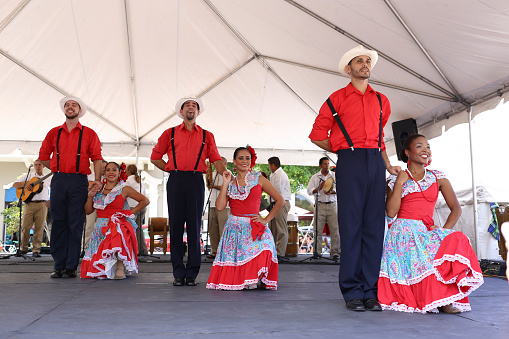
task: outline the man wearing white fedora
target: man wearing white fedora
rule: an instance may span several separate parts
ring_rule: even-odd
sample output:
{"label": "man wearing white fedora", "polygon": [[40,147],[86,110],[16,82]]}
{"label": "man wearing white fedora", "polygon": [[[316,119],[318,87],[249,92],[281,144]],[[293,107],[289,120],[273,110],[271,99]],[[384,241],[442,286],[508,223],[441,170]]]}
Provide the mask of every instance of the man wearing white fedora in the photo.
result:
{"label": "man wearing white fedora", "polygon": [[60,102],[60,107],[66,118],[65,123],[50,130],[43,141],[39,154],[39,159],[53,174],[51,185],[51,214],[53,219],[51,235],[51,253],[55,263],[51,278],[76,278],[76,270],[79,263],[82,235],[85,219],[84,206],[87,200],[88,184],[87,175],[91,174],[90,165],[90,159],[94,164],[95,180],[92,187],[100,189],[100,176],[102,164],[101,145],[96,132],[90,128],[81,125],[79,119],[86,113],[87,107],[81,99],[76,97],[64,97]]}
{"label": "man wearing white fedora", "polygon": [[[174,109],[178,116],[183,119],[182,124],[168,129],[161,135],[151,154],[151,162],[160,169],[169,173],[167,185],[167,196],[170,231],[170,248],[174,279],[173,286],[195,286],[201,263],[201,252],[200,241],[201,219],[204,202],[204,185],[203,174],[207,172],[206,158],[213,164],[219,173],[223,173],[226,169],[218,152],[213,134],[203,129],[196,124],[196,119],[205,109],[202,99],[191,97],[178,99]],[[184,250],[183,241],[184,225],[186,225],[188,252],[187,266],[183,264]],[[166,154],[168,158],[167,162],[161,158]]]}
{"label": "man wearing white fedora", "polygon": [[340,288],[346,303],[347,309],[354,311],[382,311],[377,299],[377,284],[383,247],[383,240],[385,225],[385,170],[392,174],[396,174],[401,170],[399,166],[392,166],[386,154],[383,138],[383,129],[389,118],[391,111],[388,99],[382,94],[375,91],[367,82],[378,58],[377,52],[358,46],[345,53],[339,63],[339,72],[352,80],[347,86],[331,94],[321,108],[309,136],[310,140],[323,149],[338,154],[337,166],[335,172],[341,249],[339,281]]}

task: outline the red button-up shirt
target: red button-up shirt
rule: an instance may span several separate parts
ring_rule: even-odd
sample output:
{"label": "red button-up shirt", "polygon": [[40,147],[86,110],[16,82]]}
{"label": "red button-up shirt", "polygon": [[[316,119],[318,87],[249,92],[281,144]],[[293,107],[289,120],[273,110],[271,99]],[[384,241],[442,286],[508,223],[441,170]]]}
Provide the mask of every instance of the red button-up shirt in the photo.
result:
{"label": "red button-up shirt", "polygon": [[[380,105],[375,91],[368,85],[366,92],[363,94],[350,83],[345,87],[333,93],[330,97],[330,99],[352,141],[355,148],[378,148],[380,112]],[[319,114],[316,118],[311,132],[309,136],[310,139],[320,141],[329,138],[329,146],[335,153],[339,150],[349,148],[347,141],[334,118],[330,109],[326,102],[320,108]],[[389,118],[391,111],[390,104],[387,98],[383,94],[379,93],[381,97],[383,110],[382,125],[385,126]],[[381,144],[382,150],[386,150],[382,131],[382,140]]]}
{"label": "red button-up shirt", "polygon": [[[195,167],[203,140],[203,129],[195,123],[192,132],[188,131],[183,121],[181,125],[175,126],[175,135],[174,140],[176,161],[177,165],[177,170],[182,171],[193,171]],[[168,159],[165,167],[165,171],[170,171],[175,170],[171,144],[171,127],[160,136],[156,145],[153,149],[151,156],[151,160],[158,160],[162,159],[163,155],[167,153]],[[218,152],[213,134],[208,131],[206,133],[205,144],[197,169],[198,172],[206,173],[207,169],[205,161],[208,158],[211,163],[222,159]]]}
{"label": "red button-up shirt", "polygon": [[101,143],[96,133],[90,128],[84,127],[78,122],[77,126],[69,132],[66,123],[50,130],[43,141],[39,154],[39,160],[45,161],[50,159],[50,168],[52,172],[57,172],[57,150],[56,143],[59,129],[62,129],[59,142],[60,162],[60,173],[76,173],[76,166],[78,146],[80,131],[84,128],[82,137],[81,151],[79,169],[79,173],[87,175],[91,174],[90,165],[90,160],[94,161],[103,159],[101,153]]}

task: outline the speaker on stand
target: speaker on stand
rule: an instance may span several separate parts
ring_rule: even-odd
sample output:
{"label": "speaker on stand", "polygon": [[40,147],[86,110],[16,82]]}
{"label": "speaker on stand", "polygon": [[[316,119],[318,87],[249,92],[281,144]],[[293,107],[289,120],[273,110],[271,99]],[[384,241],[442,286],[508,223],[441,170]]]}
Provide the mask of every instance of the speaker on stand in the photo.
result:
{"label": "speaker on stand", "polygon": [[410,118],[403,120],[397,121],[392,123],[392,127],[397,154],[398,160],[402,161],[400,155],[403,149],[403,145],[405,140],[409,135],[418,133],[417,126],[415,119]]}

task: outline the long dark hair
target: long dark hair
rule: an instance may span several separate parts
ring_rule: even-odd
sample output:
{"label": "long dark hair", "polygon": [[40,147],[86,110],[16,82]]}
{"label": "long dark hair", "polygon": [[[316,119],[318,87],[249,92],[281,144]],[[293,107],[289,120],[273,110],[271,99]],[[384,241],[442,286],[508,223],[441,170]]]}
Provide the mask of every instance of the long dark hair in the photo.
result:
{"label": "long dark hair", "polygon": [[415,139],[422,137],[427,138],[423,135],[419,134],[411,134],[405,139],[403,144],[403,148],[400,152],[400,157],[402,161],[406,163],[408,162],[408,158],[406,154],[405,155],[405,150],[410,150],[412,144]]}
{"label": "long dark hair", "polygon": [[127,166],[126,171],[128,175],[134,175],[137,183],[140,183],[140,176],[138,175],[138,171],[136,166],[137,165],[131,164]]}

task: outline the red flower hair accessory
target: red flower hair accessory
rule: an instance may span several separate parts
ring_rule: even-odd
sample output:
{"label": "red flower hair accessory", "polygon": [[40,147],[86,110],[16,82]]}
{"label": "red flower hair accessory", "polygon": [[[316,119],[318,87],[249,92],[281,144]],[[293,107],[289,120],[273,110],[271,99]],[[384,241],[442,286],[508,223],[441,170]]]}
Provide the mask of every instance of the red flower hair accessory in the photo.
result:
{"label": "red flower hair accessory", "polygon": [[120,170],[119,181],[121,181],[126,182],[127,178],[127,176],[125,172],[126,166],[126,165],[123,161],[120,166]]}
{"label": "red flower hair accessory", "polygon": [[248,144],[246,147],[249,151],[251,154],[251,164],[250,168],[252,169],[255,166],[257,157],[255,150],[250,146]]}

